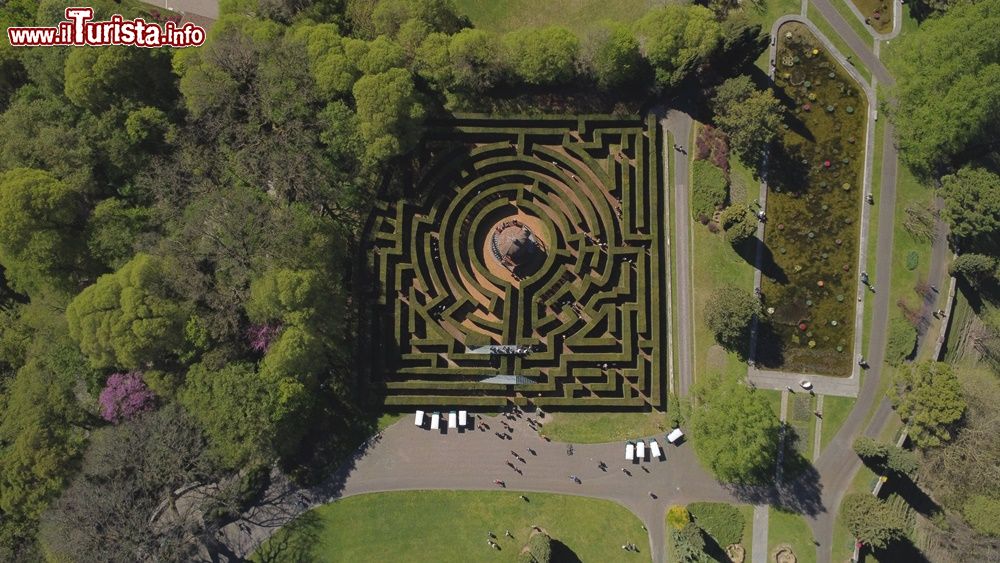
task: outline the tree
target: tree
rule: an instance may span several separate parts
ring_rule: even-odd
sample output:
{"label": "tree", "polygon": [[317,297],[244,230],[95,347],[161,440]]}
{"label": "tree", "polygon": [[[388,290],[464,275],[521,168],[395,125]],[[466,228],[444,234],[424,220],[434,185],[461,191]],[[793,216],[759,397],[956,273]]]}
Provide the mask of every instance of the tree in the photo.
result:
{"label": "tree", "polygon": [[873,461],[879,463],[883,463],[888,454],[887,445],[873,438],[865,436],[860,436],[853,442],[853,448],[856,454],[866,462]]}
{"label": "tree", "polygon": [[727,240],[732,246],[737,247],[754,236],[757,230],[758,220],[749,205],[743,204],[738,205],[732,205],[725,210],[720,218],[725,234]]}
{"label": "tree", "polygon": [[966,502],[963,508],[962,513],[968,523],[979,532],[996,537],[1000,537],[1000,499],[990,497],[982,495],[975,495]]}
{"label": "tree", "polygon": [[996,278],[998,262],[996,258],[987,255],[970,253],[958,256],[952,263],[950,269],[950,275],[960,277],[974,287],[979,287],[985,280]]}
{"label": "tree", "polygon": [[901,38],[899,48],[889,62],[897,79],[893,94],[898,103],[886,109],[895,124],[901,159],[920,174],[929,175],[951,166],[959,166],[994,146],[994,133],[1000,126],[1000,115],[994,109],[1000,101],[1000,39],[995,31],[1000,22],[1000,16],[993,2],[968,2],[953,7],[940,17],[929,19],[917,32]]}
{"label": "tree", "polygon": [[73,104],[96,113],[103,112],[114,104],[127,100],[154,106],[164,106],[176,99],[177,91],[170,67],[170,55],[167,51],[158,49],[125,49],[115,46],[70,50],[66,59],[64,88],[66,96]]}
{"label": "tree", "polygon": [[671,530],[677,555],[678,560],[684,563],[707,563],[713,560],[705,553],[705,540],[701,529],[694,522],[689,522],[684,527],[679,530]]}
{"label": "tree", "polygon": [[186,384],[180,395],[180,401],[204,430],[211,443],[214,454],[225,467],[232,468],[248,465],[267,464],[294,451],[308,426],[309,414],[314,397],[306,386],[290,377],[272,376],[254,369],[252,365],[245,363],[235,363],[216,369],[202,363],[194,366],[189,370]]}
{"label": "tree", "polygon": [[495,34],[480,29],[464,29],[451,37],[447,45],[447,64],[451,75],[450,88],[460,91],[471,93],[481,93],[490,89],[500,80],[502,72],[499,41]]}
{"label": "tree", "polygon": [[785,108],[774,96],[770,89],[758,90],[747,75],[725,80],[718,89],[712,104],[717,124],[729,136],[732,149],[745,164],[754,167],[760,166],[762,158],[770,144],[776,139],[783,119]]}
{"label": "tree", "polygon": [[761,314],[761,307],[760,300],[747,291],[731,286],[724,286],[718,290],[705,309],[705,320],[709,328],[713,333],[718,343],[730,350],[736,350],[745,345],[753,319]]}
{"label": "tree", "polygon": [[406,69],[394,68],[383,73],[364,76],[354,84],[353,93],[356,102],[360,133],[366,144],[365,159],[370,163],[379,163],[409,151],[414,148],[419,137],[419,127],[424,117],[424,108],[417,99],[412,78]]}
{"label": "tree", "polygon": [[580,47],[578,38],[571,31],[559,26],[548,26],[543,28],[524,28],[507,33],[502,40],[506,59],[516,76],[530,85],[550,85],[568,82],[573,78]]}
{"label": "tree", "polygon": [[860,542],[877,549],[884,549],[892,542],[902,538],[904,534],[904,524],[895,511],[889,510],[885,503],[873,495],[866,493],[851,493],[845,497],[841,506],[841,517],[854,537]]}
{"label": "tree", "polygon": [[894,317],[890,322],[888,337],[886,346],[885,359],[888,364],[895,366],[899,366],[902,362],[913,354],[916,345],[917,337],[916,329],[905,319],[901,317]]}
{"label": "tree", "polygon": [[166,273],[169,268],[161,259],[145,254],[139,254],[115,273],[101,276],[72,300],[66,311],[70,334],[78,343],[94,367],[109,367],[120,366],[132,369],[144,367],[153,362],[162,361],[171,353],[177,350],[183,341],[183,330],[189,308],[181,303],[168,283]]}
{"label": "tree", "polygon": [[304,43],[310,70],[321,98],[327,99],[349,95],[354,84],[360,74],[353,62],[347,57],[340,31],[335,24],[326,23],[314,25],[298,25],[291,32],[292,39]]}
{"label": "tree", "polygon": [[154,406],[155,396],[145,384],[141,372],[129,372],[127,373],[115,373],[108,377],[106,384],[99,397],[101,417],[110,422],[120,422],[124,420],[130,420],[149,410]]}
{"label": "tree", "polygon": [[[95,431],[83,461],[80,473],[42,518],[40,538],[47,551],[62,560],[105,560],[124,561],[189,559],[196,544],[189,539],[200,531],[199,513],[189,510],[177,511],[175,490],[182,486],[213,476],[204,438],[196,425],[175,403],[158,411],[144,414],[136,420]],[[168,501],[157,520],[150,519],[162,501]]]}
{"label": "tree", "polygon": [[909,426],[910,437],[915,445],[921,448],[932,448],[950,440],[952,436],[951,427],[960,420],[965,410],[966,403],[961,393],[959,382],[950,365],[942,362],[922,361],[896,371],[893,381],[895,388],[895,392],[892,397],[893,403],[900,416]]}
{"label": "tree", "polygon": [[375,7],[372,13],[372,21],[377,34],[382,35],[395,36],[407,21],[416,20],[425,24],[431,31],[451,34],[457,32],[463,23],[453,1],[447,0],[381,0]]}
{"label": "tree", "polygon": [[531,534],[527,543],[522,550],[518,560],[527,563],[549,563],[552,559],[552,538],[545,533],[534,530]]}
{"label": "tree", "polygon": [[0,174],[0,262],[5,270],[5,276],[12,287],[23,292],[31,292],[44,288],[67,288],[72,274],[79,270],[83,256],[80,233],[82,229],[84,207],[79,193],[47,172],[40,170],[20,168]]}
{"label": "tree", "polygon": [[660,90],[677,86],[711,55],[718,45],[720,34],[720,28],[711,11],[701,6],[673,4],[650,10],[634,24],[634,28],[642,53],[652,66],[655,73],[655,84]]}
{"label": "tree", "polygon": [[638,85],[644,83],[650,73],[648,65],[641,55],[639,43],[631,29],[623,24],[615,22],[607,22],[590,37],[585,57],[592,73],[599,87],[605,90],[611,90],[625,86]]}
{"label": "tree", "polygon": [[736,381],[723,382],[716,379],[707,380],[698,393],[700,402],[691,417],[691,426],[695,451],[704,464],[710,468],[719,480],[730,483],[755,484],[766,482],[773,477],[773,470],[777,454],[780,423],[763,396]]}
{"label": "tree", "polygon": [[94,209],[87,223],[87,245],[93,257],[112,269],[120,268],[133,256],[136,242],[150,229],[153,217],[151,209],[143,207],[131,207],[122,199],[110,198],[101,202]]}
{"label": "tree", "polygon": [[1000,227],[1000,176],[981,168],[964,167],[954,174],[945,176],[941,179],[943,197],[945,201],[944,216],[950,223],[952,235],[964,241],[982,245],[986,249],[994,250],[996,237]]}
{"label": "tree", "polygon": [[729,184],[725,171],[706,160],[695,160],[692,166],[692,212],[695,218],[700,220],[704,223],[714,214],[715,210],[724,205],[728,197],[728,188]]}

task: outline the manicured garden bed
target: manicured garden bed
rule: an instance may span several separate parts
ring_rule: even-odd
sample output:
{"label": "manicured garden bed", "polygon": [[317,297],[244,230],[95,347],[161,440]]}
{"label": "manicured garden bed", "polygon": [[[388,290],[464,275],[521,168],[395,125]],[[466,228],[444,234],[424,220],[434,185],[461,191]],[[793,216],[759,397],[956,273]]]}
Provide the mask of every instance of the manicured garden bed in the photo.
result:
{"label": "manicured garden bed", "polygon": [[851,371],[858,272],[857,261],[867,103],[863,92],[804,25],[792,22],[780,27],[778,37],[776,85],[790,112],[786,127],[771,153],[762,288],[767,323],[775,334],[759,340],[758,356],[762,365],[787,371],[847,376]]}

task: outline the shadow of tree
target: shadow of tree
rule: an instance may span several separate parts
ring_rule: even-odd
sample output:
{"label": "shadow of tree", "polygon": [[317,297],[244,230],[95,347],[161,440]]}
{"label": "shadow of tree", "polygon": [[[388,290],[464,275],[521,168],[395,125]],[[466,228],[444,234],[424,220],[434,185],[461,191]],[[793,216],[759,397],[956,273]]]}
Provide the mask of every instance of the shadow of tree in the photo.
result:
{"label": "shadow of tree", "polygon": [[930,561],[912,541],[907,537],[889,544],[885,549],[871,550],[878,561],[908,563],[926,563]]}
{"label": "shadow of tree", "polygon": [[772,280],[776,283],[784,285],[789,282],[787,275],[781,267],[776,263],[773,252],[765,243],[755,236],[749,239],[735,249],[738,255],[753,267],[757,267],[757,259],[758,245],[761,249],[761,263],[760,268],[762,275]]}
{"label": "shadow of tree", "polygon": [[289,523],[255,552],[255,558],[264,563],[313,560],[312,549],[318,542],[321,526],[320,517],[314,512],[310,511],[304,513]]}
{"label": "shadow of tree", "polygon": [[775,369],[781,367],[784,363],[784,340],[775,330],[772,324],[764,320],[759,320],[757,328],[757,347],[755,359],[756,363],[762,367]]}
{"label": "shadow of tree", "polygon": [[581,561],[579,557],[564,543],[556,539],[552,539],[551,546],[551,561],[554,563],[580,563]]}

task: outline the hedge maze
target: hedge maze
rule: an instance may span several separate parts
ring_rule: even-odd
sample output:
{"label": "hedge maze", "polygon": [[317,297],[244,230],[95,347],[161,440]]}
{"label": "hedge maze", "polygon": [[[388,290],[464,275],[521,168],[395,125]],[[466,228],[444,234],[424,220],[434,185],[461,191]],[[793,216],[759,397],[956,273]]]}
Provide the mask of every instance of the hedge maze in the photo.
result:
{"label": "hedge maze", "polygon": [[[372,318],[374,375],[385,383],[386,405],[501,406],[509,402],[564,408],[641,409],[665,403],[665,312],[661,146],[656,121],[598,116],[498,119],[474,114],[434,126],[425,145],[426,161],[411,192],[399,200],[380,202],[369,224],[368,241],[377,302]],[[487,346],[509,346],[489,354]]]}

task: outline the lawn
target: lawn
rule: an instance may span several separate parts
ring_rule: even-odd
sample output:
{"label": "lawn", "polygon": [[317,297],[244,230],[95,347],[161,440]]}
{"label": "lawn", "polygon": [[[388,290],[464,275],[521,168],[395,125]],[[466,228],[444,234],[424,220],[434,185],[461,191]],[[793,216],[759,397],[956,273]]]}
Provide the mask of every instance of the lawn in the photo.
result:
{"label": "lawn", "polygon": [[[725,285],[734,285],[751,292],[753,287],[753,266],[738,254],[725,239],[723,233],[711,233],[705,225],[692,221],[692,238],[691,261],[693,290],[692,294],[694,317],[691,321],[693,325],[694,369],[695,374],[718,373],[729,377],[745,376],[746,366],[737,353],[725,351],[717,344],[701,313],[718,290]],[[754,179],[750,170],[731,157],[731,181],[730,196],[732,205],[758,200],[759,195],[759,181]],[[690,210],[680,211],[690,215]]]}
{"label": "lawn", "polygon": [[[530,493],[525,503],[516,492],[409,491],[361,495],[327,504],[305,514],[266,543],[252,558],[257,561],[434,561],[515,561],[533,526],[538,525],[562,545],[553,546],[560,550],[569,549],[581,561],[613,561],[622,558],[621,545],[627,541],[637,544],[641,553],[630,555],[629,561],[649,561],[648,540],[639,519],[622,506],[609,501],[562,495]],[[500,550],[491,549],[487,543],[490,530],[496,535]],[[507,529],[513,534],[513,538],[504,537]]]}
{"label": "lawn", "polygon": [[823,422],[821,430],[821,450],[825,448],[835,435],[852,410],[856,399],[848,397],[824,396],[823,415]]}
{"label": "lawn", "polygon": [[[903,302],[909,310],[919,313],[923,306],[923,300],[915,291],[918,282],[926,281],[928,276],[932,249],[932,240],[914,235],[908,228],[916,223],[913,214],[932,205],[934,195],[933,191],[921,183],[905,165],[900,163],[897,181],[896,208],[894,220],[894,226],[890,300],[890,322],[893,317],[904,317],[904,310],[898,305]],[[879,279],[872,282],[878,285]]]}
{"label": "lawn", "polygon": [[[768,554],[769,560],[779,544],[789,544],[799,563],[814,563],[816,559],[816,549],[813,543],[813,537],[810,529],[804,518],[798,514],[786,512],[771,506],[769,512],[768,543]],[[841,561],[835,557],[834,561]]]}
{"label": "lawn", "polygon": [[656,411],[648,413],[624,412],[571,412],[547,413],[543,423],[541,434],[556,441],[575,443],[599,443],[653,436],[664,433],[670,427],[666,413]]}
{"label": "lawn", "polygon": [[[862,15],[869,20],[875,32],[888,35],[893,29],[893,0],[848,0],[853,2]],[[859,34],[862,39],[868,39],[871,34],[869,27],[859,20],[846,4],[839,2],[834,2],[834,4],[844,17]],[[879,18],[874,17],[878,11]]]}
{"label": "lawn", "polygon": [[556,24],[564,26],[582,35],[595,28],[603,20],[630,22],[640,18],[651,6],[650,0],[551,0],[543,2],[528,0],[455,0],[459,13],[468,16],[476,27],[499,32],[505,32],[527,27],[539,27]]}

